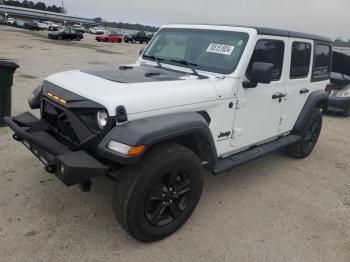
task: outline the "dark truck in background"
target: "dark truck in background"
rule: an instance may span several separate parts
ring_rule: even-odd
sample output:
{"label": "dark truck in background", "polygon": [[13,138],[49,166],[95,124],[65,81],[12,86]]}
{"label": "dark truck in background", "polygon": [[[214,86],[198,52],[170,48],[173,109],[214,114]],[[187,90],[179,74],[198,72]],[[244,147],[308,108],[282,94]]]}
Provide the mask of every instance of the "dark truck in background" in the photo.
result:
{"label": "dark truck in background", "polygon": [[144,43],[148,44],[148,43],[152,38],[144,32],[142,31],[141,31],[134,34],[128,35],[124,35],[124,42],[126,43],[130,43],[128,42],[134,43],[138,42],[140,43]]}

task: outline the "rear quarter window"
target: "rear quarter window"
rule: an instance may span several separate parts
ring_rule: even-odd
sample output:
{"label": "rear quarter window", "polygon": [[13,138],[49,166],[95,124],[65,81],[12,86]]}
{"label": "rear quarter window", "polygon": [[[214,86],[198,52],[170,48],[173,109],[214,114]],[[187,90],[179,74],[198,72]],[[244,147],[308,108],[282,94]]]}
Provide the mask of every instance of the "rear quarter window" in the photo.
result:
{"label": "rear quarter window", "polygon": [[302,42],[293,42],[292,47],[291,61],[290,78],[293,79],[305,78],[308,76],[309,72],[310,63],[311,57],[311,45],[310,43]]}
{"label": "rear quarter window", "polygon": [[314,58],[313,72],[312,77],[312,81],[321,81],[326,80],[330,78],[331,62],[331,46],[326,44],[324,44],[316,43],[315,47]]}

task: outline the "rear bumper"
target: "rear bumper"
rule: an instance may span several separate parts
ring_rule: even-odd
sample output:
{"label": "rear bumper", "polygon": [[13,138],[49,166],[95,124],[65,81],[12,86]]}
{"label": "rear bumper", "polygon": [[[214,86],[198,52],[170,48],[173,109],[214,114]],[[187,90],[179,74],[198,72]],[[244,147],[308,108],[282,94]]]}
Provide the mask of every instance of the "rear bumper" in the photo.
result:
{"label": "rear bumper", "polygon": [[327,111],[344,114],[348,113],[350,109],[350,97],[333,97],[331,96],[329,100]]}
{"label": "rear bumper", "polygon": [[46,171],[53,173],[65,184],[69,186],[85,181],[89,180],[95,177],[106,174],[108,171],[109,167],[103,164],[93,157],[84,151],[72,151],[49,134],[44,128],[43,123],[30,113],[26,112],[16,117],[5,117],[4,120],[7,125],[14,131],[14,139],[22,143],[45,165]]}

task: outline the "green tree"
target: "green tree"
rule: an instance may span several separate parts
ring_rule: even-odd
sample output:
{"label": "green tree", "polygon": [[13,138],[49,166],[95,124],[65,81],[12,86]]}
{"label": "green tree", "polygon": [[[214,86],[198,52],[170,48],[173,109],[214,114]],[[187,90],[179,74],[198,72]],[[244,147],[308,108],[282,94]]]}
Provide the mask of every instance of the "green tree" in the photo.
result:
{"label": "green tree", "polygon": [[41,2],[37,2],[35,5],[35,7],[36,9],[46,11],[47,10],[46,5],[45,3]]}
{"label": "green tree", "polygon": [[102,18],[100,17],[96,17],[95,19],[94,17],[94,22],[97,23],[102,23]]}

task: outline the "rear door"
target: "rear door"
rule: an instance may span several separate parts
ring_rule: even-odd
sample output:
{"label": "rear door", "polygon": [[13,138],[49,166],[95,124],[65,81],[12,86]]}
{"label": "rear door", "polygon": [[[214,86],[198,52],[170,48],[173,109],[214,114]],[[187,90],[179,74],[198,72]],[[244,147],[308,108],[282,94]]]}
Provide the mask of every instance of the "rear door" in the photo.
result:
{"label": "rear door", "polygon": [[[277,94],[285,94],[286,78],[284,67],[286,66],[284,58],[286,53],[287,38],[270,36],[258,36],[254,51],[247,69],[246,76],[241,79],[238,89],[238,100],[236,108],[237,109],[234,122],[233,134],[231,144],[233,147],[242,148],[268,140],[279,134],[279,125],[283,108],[284,98],[274,98]],[[264,62],[274,64],[273,73],[273,81],[269,84],[259,84],[254,88],[244,88],[242,82],[247,80],[252,66],[253,62]]]}
{"label": "rear door", "polygon": [[288,83],[286,86],[286,91],[287,95],[285,99],[285,103],[282,115],[282,119],[280,127],[280,131],[289,131],[293,128],[294,124],[302,109],[312,89],[310,85],[311,81],[311,76],[313,45],[313,40],[289,38],[287,58],[288,65],[286,69],[288,72]]}
{"label": "rear door", "polygon": [[280,127],[282,131],[288,131],[292,130],[296,121],[299,116],[306,101],[311,93],[318,90],[325,90],[326,86],[329,82],[331,63],[331,47],[330,43],[311,40],[291,38],[289,44],[291,50],[288,55],[290,61],[288,61],[289,69],[289,79],[288,84],[286,87],[287,95],[284,109],[282,115],[283,123]]}

